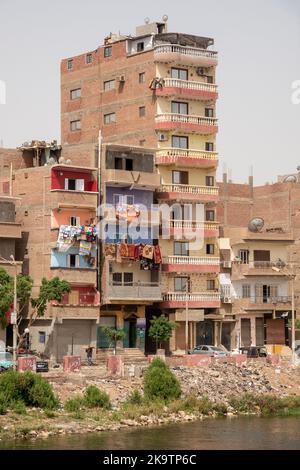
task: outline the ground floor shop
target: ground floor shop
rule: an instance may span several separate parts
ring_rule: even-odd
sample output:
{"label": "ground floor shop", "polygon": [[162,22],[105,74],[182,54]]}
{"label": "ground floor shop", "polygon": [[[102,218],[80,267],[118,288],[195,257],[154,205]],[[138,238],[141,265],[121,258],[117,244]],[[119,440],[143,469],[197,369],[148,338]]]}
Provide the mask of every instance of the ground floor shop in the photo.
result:
{"label": "ground floor shop", "polygon": [[266,345],[289,345],[288,326],[288,321],[291,317],[291,312],[254,312],[248,315],[237,315],[236,331],[237,339],[237,347],[263,346]]}

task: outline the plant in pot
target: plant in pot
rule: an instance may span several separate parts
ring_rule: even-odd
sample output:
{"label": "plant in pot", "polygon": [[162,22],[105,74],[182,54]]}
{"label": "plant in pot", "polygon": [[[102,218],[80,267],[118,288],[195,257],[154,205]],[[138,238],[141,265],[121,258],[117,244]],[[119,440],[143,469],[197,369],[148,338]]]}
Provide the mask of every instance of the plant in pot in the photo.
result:
{"label": "plant in pot", "polygon": [[113,345],[113,354],[116,355],[117,351],[117,342],[123,340],[126,334],[124,330],[110,327],[102,327],[102,330],[104,334],[105,334],[109,341],[109,346]]}
{"label": "plant in pot", "polygon": [[149,336],[156,341],[156,353],[165,355],[165,349],[162,349],[162,344],[166,342],[171,338],[173,331],[178,325],[174,322],[170,321],[164,314],[158,317],[154,316],[150,321]]}

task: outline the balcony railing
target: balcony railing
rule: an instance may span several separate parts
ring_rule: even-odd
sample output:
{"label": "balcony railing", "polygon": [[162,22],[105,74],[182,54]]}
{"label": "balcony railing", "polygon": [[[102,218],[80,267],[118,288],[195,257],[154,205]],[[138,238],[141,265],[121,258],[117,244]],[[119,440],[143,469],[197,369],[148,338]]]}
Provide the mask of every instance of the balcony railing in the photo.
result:
{"label": "balcony railing", "polygon": [[198,230],[196,229],[203,230],[218,230],[219,224],[218,222],[199,222],[191,221],[175,220],[171,220],[170,223],[170,227],[176,229],[183,229]]}
{"label": "balcony railing", "polygon": [[156,155],[156,164],[174,164],[180,162],[181,159],[190,159],[194,162],[195,160],[199,160],[199,162],[203,160],[214,165],[216,165],[218,161],[218,152],[212,152],[192,149],[170,148],[159,149]]}
{"label": "balcony railing", "polygon": [[157,123],[165,123],[169,122],[176,123],[180,123],[196,125],[201,126],[217,126],[218,120],[215,118],[210,118],[201,116],[172,113],[163,113],[165,114],[160,114],[156,115],[155,119]]}
{"label": "balcony railing", "polygon": [[184,256],[180,255],[173,255],[171,256],[163,257],[163,264],[193,265],[206,265],[219,266],[220,262],[220,261],[219,257],[207,257],[209,256],[203,257]]}
{"label": "balcony railing", "polygon": [[164,78],[164,88],[181,88],[190,90],[201,91],[212,93],[217,93],[217,85],[208,83],[185,80],[170,78]]}
{"label": "balcony railing", "polygon": [[164,44],[160,45],[154,46],[154,51],[155,55],[160,54],[177,54],[208,59],[212,59],[217,61],[218,55],[216,51],[214,51],[203,49],[186,46],[177,45],[171,44]]}
{"label": "balcony railing", "polygon": [[158,188],[158,192],[163,193],[176,193],[196,195],[206,195],[217,196],[219,191],[219,187],[209,186],[188,185],[178,184],[164,184]]}
{"label": "balcony railing", "polygon": [[148,301],[150,300],[154,301],[155,300],[159,301],[162,297],[160,284],[152,282],[132,282],[130,283],[118,283],[114,284],[110,283],[108,286],[107,297],[111,300],[117,299],[121,300],[125,300],[129,299],[134,300],[144,300]]}
{"label": "balcony railing", "polygon": [[[291,297],[289,296],[279,296],[267,297],[264,296],[260,297],[251,297],[248,299],[251,303],[256,304],[279,304],[290,303],[291,301]],[[241,299],[244,300],[248,300],[246,299]]]}
{"label": "balcony railing", "polygon": [[163,301],[174,302],[197,302],[197,301],[201,302],[205,302],[220,301],[220,293],[218,292],[211,292],[191,293],[179,292],[175,292],[173,293],[167,293],[163,294]]}

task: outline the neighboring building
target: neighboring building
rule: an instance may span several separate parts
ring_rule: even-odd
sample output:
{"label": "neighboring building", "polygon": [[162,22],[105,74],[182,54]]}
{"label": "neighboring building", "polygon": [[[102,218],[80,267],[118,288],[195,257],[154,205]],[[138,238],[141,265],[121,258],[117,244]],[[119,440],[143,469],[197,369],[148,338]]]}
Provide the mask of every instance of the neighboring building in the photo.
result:
{"label": "neighboring building", "polygon": [[238,184],[227,182],[226,175],[220,184],[220,198],[218,206],[218,216],[221,226],[221,236],[220,243],[222,272],[220,277],[222,306],[221,311],[227,321],[226,332],[223,333],[222,344],[233,347],[269,344],[288,345],[288,321],[292,317],[291,278],[295,274],[295,303],[296,313],[299,313],[299,284],[298,271],[300,267],[298,241],[300,235],[296,216],[299,198],[300,185],[297,181],[254,187],[252,177],[247,184]]}
{"label": "neighboring building", "polygon": [[[96,156],[95,150],[100,129],[105,143],[157,149],[156,163],[161,182],[154,195],[154,200],[160,204],[177,205],[170,222],[170,240],[160,240],[163,259],[161,279],[162,302],[154,302],[153,307],[147,309],[147,322],[155,314],[165,313],[179,324],[170,345],[172,350],[182,350],[203,341],[213,343],[217,341],[220,321],[218,310],[220,299],[218,285],[219,257],[217,241],[218,229],[215,213],[218,191],[215,180],[218,157],[216,150],[216,134],[218,129],[215,104],[218,96],[215,71],[218,61],[217,53],[210,48],[214,43],[213,39],[179,33],[168,33],[166,24],[162,22],[137,27],[136,37],[111,35],[105,39],[104,45],[91,52],[63,60],[61,64],[61,88],[62,104],[61,127],[64,155],[71,156],[72,161],[79,159],[89,165],[94,163]],[[202,242],[194,251],[181,230],[192,229],[202,238]],[[185,308],[187,302],[189,311],[189,338],[186,346]],[[197,219],[196,203],[204,205],[203,214]],[[189,213],[182,214],[179,206],[190,205]],[[106,195],[112,193],[108,186]]]}

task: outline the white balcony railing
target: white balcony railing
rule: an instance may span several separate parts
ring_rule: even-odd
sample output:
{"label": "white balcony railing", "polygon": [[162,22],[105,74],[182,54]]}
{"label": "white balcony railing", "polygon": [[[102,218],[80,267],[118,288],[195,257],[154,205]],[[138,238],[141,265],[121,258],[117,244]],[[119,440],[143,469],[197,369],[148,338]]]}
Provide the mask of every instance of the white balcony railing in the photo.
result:
{"label": "white balcony railing", "polygon": [[218,121],[217,118],[210,118],[201,116],[193,115],[189,115],[174,113],[164,113],[156,115],[155,120],[158,123],[165,123],[169,122],[191,124],[201,126],[217,126]]}
{"label": "white balcony railing", "polygon": [[213,152],[191,149],[169,148],[164,148],[157,151],[156,156],[157,154],[157,159],[162,160],[160,159],[166,158],[166,161],[172,163],[173,160],[174,164],[180,157],[189,158],[203,160],[203,159],[208,160],[214,162],[218,161],[218,152]]}
{"label": "white balcony railing", "polygon": [[215,84],[185,80],[170,78],[164,78],[164,88],[172,87],[173,88],[180,88],[199,91],[203,91],[207,92],[216,93],[217,91],[217,85]]}
{"label": "white balcony railing", "polygon": [[218,292],[212,292],[190,293],[180,292],[176,292],[174,293],[167,293],[163,294],[163,301],[176,302],[197,302],[197,301],[201,302],[205,302],[220,301],[220,293]]}
{"label": "white balcony railing", "polygon": [[157,191],[163,193],[167,192],[168,193],[183,193],[197,195],[206,195],[217,196],[218,194],[219,188],[214,186],[200,186],[192,185],[172,184],[165,184],[161,186],[160,186]]}
{"label": "white balcony railing", "polygon": [[193,265],[210,265],[217,266],[221,263],[219,257],[213,257],[211,256],[201,257],[185,256],[179,255],[170,255],[172,256],[163,257],[163,264]]}
{"label": "white balcony railing", "polygon": [[204,49],[197,48],[178,45],[170,44],[164,44],[160,45],[154,46],[154,49],[155,53],[160,54],[167,53],[172,53],[181,54],[189,56],[209,58],[210,59],[217,59],[218,55],[216,51],[212,51]]}
{"label": "white balcony railing", "polygon": [[170,227],[176,229],[189,229],[193,230],[194,229],[213,230],[217,230],[219,226],[219,222],[199,222],[191,221],[175,220],[171,220],[170,223]]}

